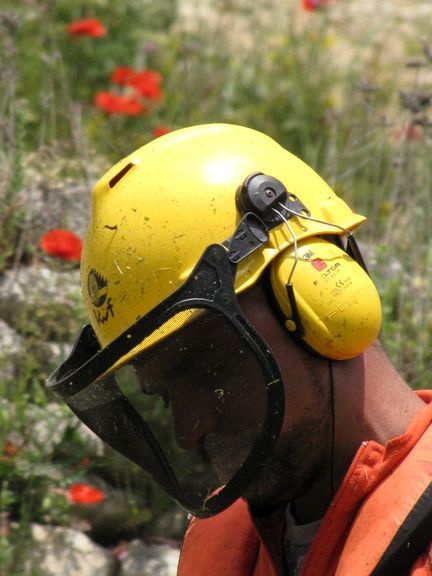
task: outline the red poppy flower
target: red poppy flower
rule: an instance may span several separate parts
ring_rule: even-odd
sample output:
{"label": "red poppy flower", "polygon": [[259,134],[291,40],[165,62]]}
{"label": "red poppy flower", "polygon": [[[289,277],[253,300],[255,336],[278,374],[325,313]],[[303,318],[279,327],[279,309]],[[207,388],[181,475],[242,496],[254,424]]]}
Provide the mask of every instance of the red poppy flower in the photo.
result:
{"label": "red poppy flower", "polygon": [[105,494],[100,490],[90,485],[83,483],[75,483],[70,486],[67,492],[69,500],[75,504],[85,505],[86,504],[96,504],[104,500]]}
{"label": "red poppy flower", "polygon": [[162,80],[162,76],[158,72],[151,70],[145,70],[135,73],[128,82],[128,85],[132,87],[142,96],[151,100],[159,100],[162,95],[162,90],[161,86]]}
{"label": "red poppy flower", "polygon": [[132,68],[126,66],[124,67],[118,67],[112,72],[110,80],[113,84],[123,85],[127,85],[131,79],[136,73]]}
{"label": "red poppy flower", "polygon": [[160,125],[152,128],[152,133],[155,138],[162,136],[171,132],[171,130],[168,126]]}
{"label": "red poppy flower", "polygon": [[14,443],[9,440],[8,440],[4,446],[3,451],[4,456],[8,458],[15,456],[18,453],[19,449]]}
{"label": "red poppy flower", "polygon": [[316,11],[328,5],[330,0],[302,0],[302,8],[306,11],[311,12]]}
{"label": "red poppy flower", "polygon": [[53,229],[44,234],[40,239],[39,244],[42,249],[50,256],[56,256],[68,260],[74,260],[79,261],[81,256],[82,246],[82,241],[78,236],[68,230],[60,229]]}
{"label": "red poppy flower", "polygon": [[130,116],[134,116],[145,113],[146,109],[143,103],[135,97],[129,96],[123,96],[112,92],[104,91],[96,93],[94,100],[95,105],[100,109],[104,111],[108,114],[121,114]]}
{"label": "red poppy flower", "polygon": [[68,25],[68,31],[69,35],[74,36],[87,36],[95,38],[100,37],[106,35],[107,31],[104,25],[98,20],[94,18],[87,18],[79,20],[73,22]]}

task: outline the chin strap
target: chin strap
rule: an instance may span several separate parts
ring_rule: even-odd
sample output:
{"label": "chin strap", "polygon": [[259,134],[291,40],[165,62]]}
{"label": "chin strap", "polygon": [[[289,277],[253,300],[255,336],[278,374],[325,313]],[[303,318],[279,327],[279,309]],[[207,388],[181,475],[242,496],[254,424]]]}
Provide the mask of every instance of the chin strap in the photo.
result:
{"label": "chin strap", "polygon": [[331,434],[330,457],[330,487],[332,500],[336,492],[334,477],[334,466],[335,444],[335,398],[333,364],[333,362],[330,358],[328,362],[329,368],[329,377],[330,399],[331,421]]}

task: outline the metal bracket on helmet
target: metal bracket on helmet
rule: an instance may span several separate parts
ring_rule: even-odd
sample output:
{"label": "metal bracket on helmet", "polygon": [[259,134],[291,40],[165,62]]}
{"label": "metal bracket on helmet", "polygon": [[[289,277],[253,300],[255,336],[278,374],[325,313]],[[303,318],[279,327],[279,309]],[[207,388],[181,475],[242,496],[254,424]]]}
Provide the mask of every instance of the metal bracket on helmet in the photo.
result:
{"label": "metal bracket on helmet", "polygon": [[244,215],[233,235],[223,243],[228,248],[229,258],[232,263],[237,263],[268,242],[270,230],[292,217],[292,212],[310,214],[305,205],[293,194],[289,192],[280,180],[257,171],[248,176],[237,193],[236,200],[239,211]]}
{"label": "metal bracket on helmet", "polygon": [[261,246],[267,243],[269,238],[267,225],[260,217],[249,211],[242,219],[233,235],[224,243],[228,248],[228,252],[229,260],[233,263],[237,263]]}

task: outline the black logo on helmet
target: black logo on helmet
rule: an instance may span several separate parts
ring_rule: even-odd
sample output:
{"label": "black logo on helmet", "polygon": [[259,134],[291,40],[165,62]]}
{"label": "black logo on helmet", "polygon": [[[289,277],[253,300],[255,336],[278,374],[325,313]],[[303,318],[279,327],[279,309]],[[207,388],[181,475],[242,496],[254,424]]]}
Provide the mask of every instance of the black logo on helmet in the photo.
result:
{"label": "black logo on helmet", "polygon": [[93,269],[89,272],[87,284],[89,296],[92,303],[95,307],[99,307],[103,305],[106,299],[107,295],[107,280],[102,277],[99,273]]}

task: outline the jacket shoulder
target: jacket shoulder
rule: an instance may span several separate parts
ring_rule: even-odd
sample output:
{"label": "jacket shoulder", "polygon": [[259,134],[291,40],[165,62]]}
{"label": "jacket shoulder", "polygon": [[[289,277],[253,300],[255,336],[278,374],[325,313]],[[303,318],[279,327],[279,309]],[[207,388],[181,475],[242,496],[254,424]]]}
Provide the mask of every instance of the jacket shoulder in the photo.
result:
{"label": "jacket shoulder", "polygon": [[181,552],[178,572],[178,576],[214,576],[222,574],[226,576],[247,576],[252,575],[260,544],[257,532],[251,520],[247,505],[244,500],[237,500],[234,504],[216,516],[206,519],[193,518],[189,525],[185,535]]}
{"label": "jacket shoulder", "polygon": [[[358,511],[345,542],[338,566],[338,574],[344,574],[348,566],[351,574],[361,576],[366,566],[371,574],[373,567],[382,565],[387,559],[400,567],[407,557],[417,558],[411,554],[407,554],[404,549],[414,552],[417,548],[418,557],[417,561],[413,560],[408,565],[413,566],[411,573],[420,576],[432,573],[425,550],[432,540],[432,536],[429,527],[432,521],[432,424],[423,435],[415,446],[402,461],[365,499]],[[424,572],[425,566],[428,571]]]}

